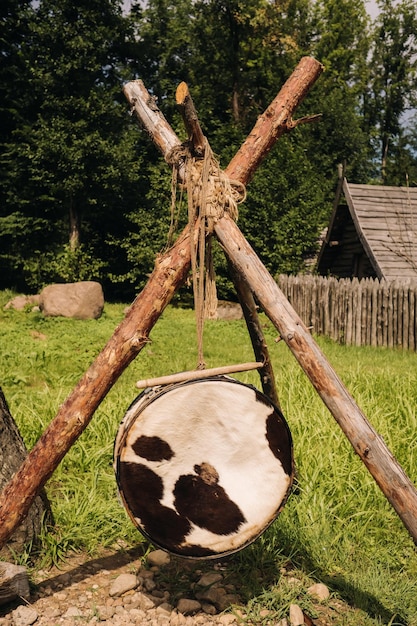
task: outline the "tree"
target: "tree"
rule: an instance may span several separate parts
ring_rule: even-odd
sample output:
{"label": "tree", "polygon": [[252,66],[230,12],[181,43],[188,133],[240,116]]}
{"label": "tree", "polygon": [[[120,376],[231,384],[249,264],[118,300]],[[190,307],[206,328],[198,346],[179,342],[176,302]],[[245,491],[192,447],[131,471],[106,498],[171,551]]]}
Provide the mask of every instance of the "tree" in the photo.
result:
{"label": "tree", "polygon": [[5,144],[9,141],[12,132],[20,121],[19,114],[19,103],[24,85],[24,62],[21,52],[21,48],[28,35],[29,29],[29,24],[33,11],[30,0],[5,0],[1,3],[0,10],[1,36],[0,41],[0,114],[2,122],[0,128],[0,151],[3,152]]}
{"label": "tree", "polygon": [[108,241],[120,237],[126,225],[126,214],[133,209],[140,179],[140,160],[135,151],[138,138],[128,119],[121,88],[133,40],[133,33],[129,21],[123,18],[119,1],[83,0],[69,1],[41,0],[30,24],[30,31],[21,46],[28,86],[28,101],[21,108],[21,122],[14,130],[9,144],[2,157],[2,165],[9,173],[3,184],[4,206],[0,223],[0,239],[8,253],[3,259],[15,273],[19,269],[26,284],[35,289],[50,279],[102,278],[112,270],[116,275],[119,269],[111,266],[118,259]]}
{"label": "tree", "polygon": [[320,123],[310,127],[307,140],[309,150],[326,181],[328,203],[333,195],[338,163],[346,163],[348,174],[354,180],[366,182],[369,166],[369,140],[363,125],[361,111],[364,90],[368,83],[368,71],[366,63],[369,47],[368,20],[363,0],[320,0],[314,7],[312,19],[313,36],[310,43],[309,52],[323,63],[325,72],[312,93],[308,103],[323,115]]}
{"label": "tree", "polygon": [[[375,150],[380,153],[377,158],[380,165],[380,178],[384,184],[389,183],[388,170],[393,170],[388,165],[389,155],[396,141],[400,139],[404,113],[416,106],[417,100],[417,8],[414,0],[403,0],[394,4],[389,0],[380,0],[378,4],[380,12],[374,27],[372,57],[371,61],[372,75],[370,85],[368,106],[365,112],[369,129],[375,129]],[[402,143],[397,141],[397,149]]]}
{"label": "tree", "polygon": [[[27,454],[26,448],[15,422],[12,417],[4,395],[0,387],[0,491],[17,470]],[[44,526],[52,521],[52,516],[48,500],[43,490],[35,499],[27,517],[17,530],[13,534],[0,553],[0,557],[7,558],[13,555],[22,553],[26,547],[35,545]]]}

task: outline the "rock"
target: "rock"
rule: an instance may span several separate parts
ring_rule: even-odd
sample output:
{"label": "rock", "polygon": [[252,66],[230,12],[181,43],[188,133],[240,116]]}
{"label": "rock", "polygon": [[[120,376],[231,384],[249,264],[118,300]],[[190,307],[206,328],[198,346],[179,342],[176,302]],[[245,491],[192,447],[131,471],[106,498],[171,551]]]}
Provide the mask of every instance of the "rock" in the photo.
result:
{"label": "rock", "polygon": [[242,309],[239,303],[224,301],[219,300],[217,306],[217,311],[216,318],[223,320],[239,320],[243,318],[243,314]]}
{"label": "rock", "polygon": [[202,608],[203,612],[209,615],[217,615],[217,611],[218,612],[215,606],[211,604],[207,603],[202,603]]}
{"label": "rock", "polygon": [[233,615],[229,614],[225,614],[225,615],[220,616],[218,620],[221,625],[228,626],[235,623],[236,621],[236,617]]}
{"label": "rock", "polygon": [[4,309],[13,309],[18,311],[22,311],[30,307],[35,307],[39,304],[40,296],[38,295],[32,295],[28,296],[26,295],[19,295],[14,298],[8,302],[4,307]]}
{"label": "rock", "polygon": [[152,578],[145,578],[143,584],[144,587],[146,591],[151,592],[156,589],[156,584]]}
{"label": "rock", "polygon": [[149,565],[154,566],[162,566],[170,564],[170,555],[166,552],[162,550],[158,549],[153,551],[148,554],[147,558]]}
{"label": "rock", "polygon": [[307,589],[308,594],[316,598],[320,601],[324,601],[330,597],[330,592],[328,588],[325,584],[321,583],[317,583],[312,585]]}
{"label": "rock", "polygon": [[183,598],[178,601],[177,610],[181,613],[185,615],[193,615],[202,609],[201,605],[198,601],[191,599]]}
{"label": "rock", "polygon": [[131,590],[135,589],[138,585],[138,580],[136,576],[137,575],[125,573],[119,575],[112,583],[110,587],[109,594],[112,597],[117,597]]}
{"label": "rock", "polygon": [[195,594],[197,599],[206,602],[208,602],[214,605],[218,611],[222,611],[229,607],[231,603],[224,589],[220,587],[210,587],[210,588],[201,592],[198,592]]}
{"label": "rock", "polygon": [[143,593],[139,592],[137,595],[138,603],[138,608],[139,608],[146,611],[155,608],[156,602],[150,597]]}
{"label": "rock", "polygon": [[18,566],[7,562],[0,562],[0,605],[8,603],[18,597],[29,599],[30,595],[29,583],[26,569],[22,566]]}
{"label": "rock", "polygon": [[104,297],[101,285],[97,282],[93,281],[83,281],[83,282],[63,284],[53,284],[46,287],[41,291],[39,305],[41,310],[45,316],[60,316],[79,319],[96,319],[101,316],[104,306]]}
{"label": "rock", "polygon": [[158,606],[156,610],[157,614],[168,615],[169,617],[173,609],[172,605],[166,602],[164,602]]}
{"label": "rock", "polygon": [[78,607],[72,606],[67,609],[67,610],[62,617],[65,618],[76,618],[84,616],[82,612]]}
{"label": "rock", "polygon": [[37,611],[30,607],[31,606],[21,605],[15,609],[12,613],[14,626],[29,626],[34,623],[38,619],[38,615]]}
{"label": "rock", "polygon": [[111,606],[100,605],[96,607],[96,612],[98,616],[101,621],[110,620],[112,617],[114,613],[115,609]]}
{"label": "rock", "polygon": [[303,612],[299,606],[295,604],[291,604],[290,607],[289,613],[290,621],[290,625],[293,626],[303,626],[304,624],[304,616]]}
{"label": "rock", "polygon": [[216,583],[221,581],[223,578],[222,574],[218,572],[208,572],[205,574],[203,574],[197,583],[199,586],[206,587],[210,586]]}

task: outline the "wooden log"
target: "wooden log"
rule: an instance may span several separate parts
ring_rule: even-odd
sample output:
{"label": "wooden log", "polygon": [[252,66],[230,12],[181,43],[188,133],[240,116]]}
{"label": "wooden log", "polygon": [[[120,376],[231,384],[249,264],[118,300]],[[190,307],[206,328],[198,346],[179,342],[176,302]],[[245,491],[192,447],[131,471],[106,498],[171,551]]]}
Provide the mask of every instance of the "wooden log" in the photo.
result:
{"label": "wooden log", "polygon": [[238,295],[241,306],[251,340],[256,360],[262,362],[259,372],[263,391],[279,409],[280,407],[279,399],[276,386],[274,373],[267,345],[258,316],[257,307],[252,293],[242,275],[235,271],[234,267],[230,263],[229,267],[231,276]]}
{"label": "wooden log", "polygon": [[143,389],[150,387],[173,384],[195,380],[201,380],[209,377],[241,372],[255,369],[259,369],[263,366],[263,362],[249,362],[245,363],[198,370],[193,370],[174,373],[174,374],[137,381],[136,388]]}
{"label": "wooden log", "polygon": [[[25,517],[34,499],[70,448],[89,423],[95,411],[118,378],[147,342],[150,331],[176,291],[187,278],[191,261],[189,227],[178,238],[174,246],[158,259],[154,270],[146,286],[136,299],[111,338],[60,408],[57,414],[0,495],[0,548]],[[227,174],[246,184],[272,144],[272,135],[276,139],[289,129],[289,120],[323,69],[320,63],[307,57],[301,61],[274,101],[274,106],[262,124],[258,122],[247,140],[252,149],[243,144],[233,162],[233,167],[225,169]],[[124,86],[124,92],[131,106],[165,157],[180,143],[140,80]],[[251,152],[256,144],[256,156]]]}
{"label": "wooden log", "polygon": [[[257,168],[279,137],[293,129],[295,124],[291,117],[293,113],[323,71],[323,67],[316,59],[309,57],[303,57],[277,96],[262,115],[258,119],[251,133],[228,165],[226,172],[231,179],[236,179],[242,182],[243,173],[246,181],[250,181]],[[302,122],[311,120],[311,118],[302,118]],[[263,137],[263,142],[259,141],[259,137]]]}
{"label": "wooden log", "polygon": [[346,389],[299,317],[233,221],[225,215],[215,226],[216,235],[229,258],[236,268],[245,278],[256,298],[278,330],[331,413],[349,440],[353,448],[370,472],[384,494],[397,513],[413,539],[417,544],[417,490],[389,450],[383,440],[370,424]]}
{"label": "wooden log", "polygon": [[184,121],[188,134],[188,138],[191,145],[192,152],[198,157],[202,157],[204,153],[205,143],[206,141],[199,122],[196,110],[186,83],[182,82],[178,87],[176,93],[176,102]]}
{"label": "wooden log", "polygon": [[170,151],[181,143],[162,113],[159,109],[155,97],[151,96],[141,80],[131,81],[124,85],[123,91],[131,107],[131,115],[135,114],[137,118],[145,129],[153,142],[165,157]]}
{"label": "wooden log", "polygon": [[66,453],[81,434],[90,421],[94,412],[118,378],[147,342],[150,331],[177,289],[187,278],[189,270],[189,237],[187,232],[180,237],[173,248],[160,258],[147,284],[131,306],[113,335],[66,400],[60,407],[56,416],[49,425],[0,495],[0,547],[4,544],[9,536],[25,517],[36,495],[52,474]]}

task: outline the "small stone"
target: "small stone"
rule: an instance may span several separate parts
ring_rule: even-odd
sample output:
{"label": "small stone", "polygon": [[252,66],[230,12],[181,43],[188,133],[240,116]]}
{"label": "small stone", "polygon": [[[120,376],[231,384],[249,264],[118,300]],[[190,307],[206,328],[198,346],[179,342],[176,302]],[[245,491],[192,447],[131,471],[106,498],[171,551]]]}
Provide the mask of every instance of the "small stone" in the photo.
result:
{"label": "small stone", "polygon": [[170,555],[166,552],[162,550],[156,550],[149,553],[147,557],[148,563],[152,566],[158,566],[158,567],[166,565],[170,563]]}
{"label": "small stone", "polygon": [[140,623],[145,620],[146,616],[146,613],[142,610],[135,608],[134,609],[130,609],[128,612],[131,620],[134,624],[135,622]]}
{"label": "small stone", "polygon": [[196,593],[196,597],[198,600],[202,600],[210,603],[215,605],[217,609],[221,611],[226,608],[224,605],[226,593],[223,588],[216,588],[212,587],[208,589],[201,592]]}
{"label": "small stone", "polygon": [[203,587],[207,587],[221,581],[223,578],[222,574],[218,572],[206,572],[208,573],[202,575],[197,584]]}
{"label": "small stone", "polygon": [[327,600],[330,596],[330,592],[328,588],[325,584],[321,583],[317,583],[312,585],[307,589],[308,594],[316,598],[320,601],[322,601]]}
{"label": "small stone", "polygon": [[121,574],[115,579],[111,585],[109,592],[109,596],[120,596],[130,590],[135,589],[138,585],[138,581],[136,575],[132,574]]}
{"label": "small stone", "polygon": [[46,607],[42,614],[43,617],[54,618],[61,616],[62,612],[63,611],[56,606],[51,606],[53,607]]}
{"label": "small stone", "polygon": [[70,606],[62,617],[65,618],[82,617],[83,614],[78,607],[72,606],[71,608]]}
{"label": "small stone", "polygon": [[203,612],[209,615],[216,615],[218,612],[215,606],[211,604],[207,603],[202,603],[202,607]]}
{"label": "small stone", "polygon": [[221,625],[228,626],[235,623],[236,621],[236,619],[234,615],[230,614],[224,614],[219,617],[218,620]]}
{"label": "small stone", "polygon": [[193,615],[201,610],[202,606],[198,601],[191,599],[186,598],[182,598],[178,601],[177,608],[179,612],[185,615]]}
{"label": "small stone", "polygon": [[13,622],[14,626],[29,626],[35,623],[38,618],[38,613],[34,609],[29,606],[21,605],[15,609],[12,613],[13,617]]}
{"label": "small stone", "polygon": [[303,626],[304,624],[304,617],[303,613],[301,609],[298,605],[294,604],[291,604],[290,607],[289,613],[290,621],[290,625],[293,626]]}
{"label": "small stone", "polygon": [[270,615],[271,611],[267,609],[262,609],[259,613],[260,617],[264,618]]}
{"label": "small stone", "polygon": [[156,588],[156,584],[152,578],[146,578],[143,583],[143,585],[146,591],[150,592],[154,590]]}
{"label": "small stone", "polygon": [[101,605],[96,607],[96,609],[98,616],[101,621],[103,621],[111,619],[114,614],[115,610],[114,607],[110,606],[103,606]]}
{"label": "small stone", "polygon": [[156,612],[163,615],[166,614],[170,615],[173,609],[173,607],[168,603],[164,602],[157,607]]}
{"label": "small stone", "polygon": [[53,597],[57,599],[58,601],[62,601],[66,599],[67,597],[67,593],[63,592],[57,592],[53,594]]}
{"label": "small stone", "polygon": [[284,618],[280,620],[277,624],[277,626],[288,626],[288,622],[286,618]]}
{"label": "small stone", "polygon": [[155,608],[155,603],[152,599],[152,598],[143,593],[140,592],[136,595],[138,596],[138,600],[139,602],[138,607],[143,610],[149,610]]}

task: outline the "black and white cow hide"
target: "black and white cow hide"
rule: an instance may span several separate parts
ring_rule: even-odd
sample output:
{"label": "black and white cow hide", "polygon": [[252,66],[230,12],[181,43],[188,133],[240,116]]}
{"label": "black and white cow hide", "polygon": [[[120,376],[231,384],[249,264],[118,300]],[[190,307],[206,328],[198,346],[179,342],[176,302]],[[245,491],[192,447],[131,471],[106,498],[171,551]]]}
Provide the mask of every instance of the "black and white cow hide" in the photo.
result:
{"label": "black and white cow hide", "polygon": [[132,404],[121,423],[115,444],[115,471],[120,492],[126,508],[135,525],[155,544],[178,555],[199,558],[216,557],[236,551],[256,539],[277,516],[285,503],[291,488],[293,477],[293,462],[291,434],[282,415],[266,396],[254,388],[228,377],[216,377],[182,384],[145,390]]}

